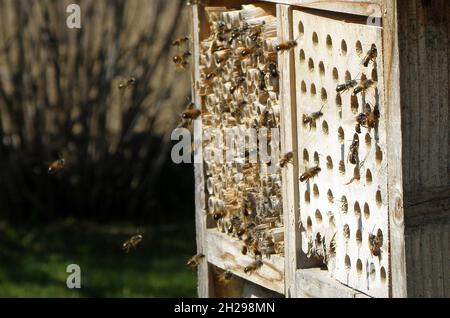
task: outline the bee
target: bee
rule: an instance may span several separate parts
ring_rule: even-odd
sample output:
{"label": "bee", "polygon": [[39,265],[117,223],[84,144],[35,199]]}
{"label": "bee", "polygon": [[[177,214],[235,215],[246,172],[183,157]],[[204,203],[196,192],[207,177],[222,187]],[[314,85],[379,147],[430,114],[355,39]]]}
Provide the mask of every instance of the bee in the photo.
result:
{"label": "bee", "polygon": [[373,256],[380,256],[381,252],[382,240],[380,236],[372,234],[369,234],[368,239],[369,248]]}
{"label": "bee", "polygon": [[63,158],[61,158],[51,163],[48,167],[48,173],[55,173],[64,169],[65,165],[65,159]]}
{"label": "bee", "polygon": [[259,121],[259,125],[264,127],[268,126],[270,118],[270,111],[267,109],[265,109],[260,116]]}
{"label": "bee", "polygon": [[188,43],[190,39],[190,38],[186,36],[184,37],[183,37],[176,39],[172,42],[172,46],[174,47],[178,47],[179,49],[179,47]]}
{"label": "bee", "polygon": [[266,91],[265,74],[266,73],[262,70],[259,70],[259,83],[258,88],[262,91]]}
{"label": "bee", "polygon": [[356,118],[357,124],[357,126],[361,126],[369,129],[374,128],[376,127],[379,121],[380,115],[380,113],[378,107],[376,105],[372,111],[371,105],[367,103],[365,107],[365,111],[364,113],[360,113]]}
{"label": "bee", "polygon": [[259,250],[259,243],[257,239],[254,239],[250,247],[251,250],[254,255],[257,256],[261,255],[261,252]]}
{"label": "bee", "polygon": [[367,54],[364,58],[362,62],[362,65],[363,63],[364,67],[367,67],[371,61],[374,63],[378,55],[378,51],[376,45],[374,44],[372,44],[371,48],[367,53]]}
{"label": "bee", "polygon": [[195,120],[199,118],[202,112],[198,109],[196,108],[194,103],[190,103],[187,107],[185,111],[181,114],[182,119],[189,120]]}
{"label": "bee", "polygon": [[321,172],[321,168],[317,166],[308,169],[300,176],[300,180],[301,182],[305,182],[309,180],[314,178],[315,177]]}
{"label": "bee", "polygon": [[348,160],[351,164],[356,165],[359,161],[359,156],[358,152],[359,148],[359,140],[355,137],[350,147],[348,155]]}
{"label": "bee", "polygon": [[239,229],[236,234],[237,234],[238,237],[242,237],[246,232],[246,231],[245,227],[243,227],[239,228]]}
{"label": "bee", "polygon": [[137,80],[133,77],[129,78],[128,80],[120,82],[118,87],[119,89],[123,89],[128,88],[134,85],[136,81]]}
{"label": "bee", "polygon": [[220,274],[218,278],[219,283],[226,284],[230,282],[233,277],[232,271],[226,270]]}
{"label": "bee", "polygon": [[188,64],[187,58],[191,56],[191,52],[189,51],[185,51],[182,55],[178,54],[173,57],[173,61],[175,64],[177,69],[185,69]]}
{"label": "bee", "polygon": [[248,249],[246,245],[243,245],[241,251],[241,252],[243,255],[247,255],[248,251]]}
{"label": "bee", "polygon": [[259,259],[256,260],[248,265],[244,268],[244,273],[248,274],[253,272],[259,268],[263,265],[263,262]]}
{"label": "bee", "polygon": [[122,248],[126,253],[129,253],[131,249],[136,249],[138,244],[143,240],[143,236],[139,234],[139,235],[132,236],[131,238],[123,243]]}
{"label": "bee", "polygon": [[277,52],[287,51],[292,49],[296,47],[298,45],[297,41],[293,40],[295,41],[289,41],[278,44],[275,49],[276,49]]}
{"label": "bee", "polygon": [[349,90],[357,86],[358,84],[359,83],[355,80],[348,80],[343,84],[337,85],[336,90],[337,93],[341,93]]}
{"label": "bee", "polygon": [[294,156],[293,152],[288,152],[288,153],[284,155],[280,161],[280,167],[283,168],[289,163],[292,163]]}
{"label": "bee", "polygon": [[[256,42],[262,33],[262,27],[263,26],[259,25],[251,28],[248,35],[251,40]],[[265,24],[265,23],[266,22],[262,23]]]}
{"label": "bee", "polygon": [[355,96],[362,92],[364,92],[370,88],[374,85],[375,85],[375,82],[373,80],[369,79],[364,79],[366,80],[362,80],[356,88],[354,89],[353,94]]}
{"label": "bee", "polygon": [[238,48],[235,53],[243,58],[244,58],[248,56],[256,53],[256,52],[255,48]]}
{"label": "bee", "polygon": [[197,254],[192,257],[187,261],[186,265],[192,268],[193,268],[197,267],[200,263],[200,262],[205,256],[202,254]]}
{"label": "bee", "polygon": [[277,66],[275,63],[270,63],[267,67],[269,71],[271,77],[274,78],[278,78],[279,76],[279,74]]}
{"label": "bee", "polygon": [[322,108],[317,112],[312,113],[308,115],[307,114],[303,114],[303,124],[305,125],[309,125],[310,129],[311,129],[312,126],[315,126],[315,122],[324,115],[322,111],[322,110],[324,106],[322,106]]}
{"label": "bee", "polygon": [[216,222],[225,217],[224,213],[220,212],[215,212],[213,215],[213,220],[216,221]]}
{"label": "bee", "polygon": [[237,76],[234,81],[234,85],[230,88],[230,93],[233,94],[239,86],[240,88],[246,80],[244,76]]}

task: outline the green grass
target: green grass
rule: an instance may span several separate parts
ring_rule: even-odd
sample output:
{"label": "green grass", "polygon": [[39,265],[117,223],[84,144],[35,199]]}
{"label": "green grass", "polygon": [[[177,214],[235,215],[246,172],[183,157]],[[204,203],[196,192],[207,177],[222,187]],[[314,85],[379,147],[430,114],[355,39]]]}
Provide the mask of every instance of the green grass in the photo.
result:
{"label": "green grass", "polygon": [[[89,223],[68,221],[39,228],[16,228],[0,223],[0,297],[196,297],[196,272],[185,267],[186,259],[195,252],[194,224],[187,224],[168,226],[158,226],[139,229],[145,238],[137,249],[127,254],[122,251],[121,246],[124,241],[138,232],[135,226],[101,226]],[[67,276],[66,269],[69,264],[78,264],[81,268],[81,289],[69,290],[66,285]]]}

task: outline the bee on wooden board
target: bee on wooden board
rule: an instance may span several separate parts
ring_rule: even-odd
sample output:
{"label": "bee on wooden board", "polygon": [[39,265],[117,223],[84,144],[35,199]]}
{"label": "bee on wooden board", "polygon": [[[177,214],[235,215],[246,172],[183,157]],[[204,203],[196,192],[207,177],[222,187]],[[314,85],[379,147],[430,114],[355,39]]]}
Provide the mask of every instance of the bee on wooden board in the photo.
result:
{"label": "bee on wooden board", "polygon": [[356,117],[357,125],[364,127],[368,129],[375,128],[379,122],[380,114],[379,110],[377,105],[372,109],[371,105],[367,103],[365,107],[365,109],[364,113],[361,113]]}
{"label": "bee on wooden board", "polygon": [[354,95],[356,96],[357,95],[360,93],[367,91],[369,88],[373,87],[376,83],[376,82],[370,79],[363,79],[365,80],[361,80],[357,87],[354,89],[353,94]]}
{"label": "bee on wooden board", "polygon": [[257,239],[254,239],[252,243],[251,244],[250,248],[252,253],[253,253],[253,255],[257,256],[261,255],[261,252],[259,250],[259,243]]}
{"label": "bee on wooden board", "polygon": [[122,248],[126,253],[129,253],[132,249],[136,249],[137,247],[143,239],[143,236],[139,234],[134,236],[133,236],[129,239],[123,243]]}
{"label": "bee on wooden board", "polygon": [[311,127],[315,125],[316,121],[324,115],[322,111],[322,110],[324,106],[322,106],[322,108],[317,112],[312,113],[307,115],[308,114],[303,114],[303,118],[302,120],[304,125],[309,125],[310,130],[311,128]]}
{"label": "bee on wooden board", "polygon": [[187,261],[186,265],[192,268],[197,268],[203,258],[206,257],[202,254],[198,254],[193,256]]}
{"label": "bee on wooden board", "polygon": [[359,139],[355,136],[350,147],[348,155],[348,160],[351,164],[356,165],[359,161]]}
{"label": "bee on wooden board", "polygon": [[231,280],[233,277],[233,275],[231,271],[227,270],[224,270],[218,277],[218,279],[219,283],[224,284],[228,284]]}
{"label": "bee on wooden board", "polygon": [[294,154],[293,152],[289,152],[285,154],[280,161],[280,167],[283,168],[289,163],[292,163],[294,158]]}
{"label": "bee on wooden board", "polygon": [[290,50],[294,48],[298,45],[298,42],[294,40],[292,41],[288,41],[278,44],[275,48],[276,51],[278,52],[282,52]]}
{"label": "bee on wooden board", "polygon": [[244,273],[249,274],[250,274],[255,271],[261,267],[262,267],[263,263],[260,259],[258,259],[248,265],[244,268]]}
{"label": "bee on wooden board", "polygon": [[300,180],[301,182],[305,182],[316,177],[321,171],[321,168],[317,166],[308,169],[300,176]]}
{"label": "bee on wooden board", "polygon": [[217,222],[226,216],[225,215],[223,212],[216,212],[214,213],[213,214],[213,220]]}
{"label": "bee on wooden board", "polygon": [[376,59],[378,56],[378,52],[377,48],[375,44],[372,44],[371,48],[367,53],[362,62],[362,65],[363,63],[364,67],[368,67],[369,63],[371,62],[375,63]]}
{"label": "bee on wooden board", "polygon": [[337,93],[342,93],[347,91],[351,89],[356,87],[358,85],[358,81],[356,80],[354,80],[350,79],[352,80],[348,80],[343,84],[341,84],[337,85],[336,90]]}
{"label": "bee on wooden board", "polygon": [[190,38],[186,36],[185,37],[181,37],[176,39],[172,42],[172,46],[178,48],[184,45],[187,45],[188,42],[189,44]]}
{"label": "bee on wooden board", "polygon": [[237,76],[234,80],[234,84],[230,89],[230,93],[233,94],[236,90],[236,89],[240,87],[245,83],[246,79],[245,77],[240,75],[241,76]]}
{"label": "bee on wooden board", "polygon": [[278,78],[279,76],[278,68],[276,64],[274,63],[269,63],[267,67],[269,71],[269,73],[272,78]]}
{"label": "bee on wooden board", "polygon": [[185,69],[188,64],[187,58],[191,56],[191,52],[190,51],[186,51],[182,54],[178,54],[173,57],[173,61],[175,64],[177,69]]}
{"label": "bee on wooden board", "polygon": [[373,256],[380,256],[381,252],[382,242],[382,237],[379,235],[369,234],[368,239],[369,248]]}
{"label": "bee on wooden board", "polygon": [[136,83],[136,79],[133,77],[129,78],[129,79],[125,81],[121,81],[118,86],[119,89],[123,89],[128,88],[132,86]]}
{"label": "bee on wooden board", "polygon": [[64,169],[66,163],[64,158],[59,158],[59,159],[51,163],[50,164],[48,167],[48,173],[52,174],[60,171]]}

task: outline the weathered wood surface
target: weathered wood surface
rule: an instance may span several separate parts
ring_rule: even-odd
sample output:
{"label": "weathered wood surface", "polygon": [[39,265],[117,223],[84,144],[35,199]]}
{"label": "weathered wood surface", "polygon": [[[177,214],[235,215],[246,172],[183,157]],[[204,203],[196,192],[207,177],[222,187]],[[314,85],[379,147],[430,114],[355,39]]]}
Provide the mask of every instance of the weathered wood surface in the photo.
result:
{"label": "weathered wood surface", "polygon": [[225,270],[229,270],[234,274],[242,278],[281,294],[284,294],[284,258],[274,255],[269,258],[263,257],[263,266],[251,273],[245,273],[243,269],[254,261],[254,256],[244,255],[241,252],[243,243],[239,240],[230,237],[215,230],[208,230],[206,245],[206,249],[207,261],[216,266]]}

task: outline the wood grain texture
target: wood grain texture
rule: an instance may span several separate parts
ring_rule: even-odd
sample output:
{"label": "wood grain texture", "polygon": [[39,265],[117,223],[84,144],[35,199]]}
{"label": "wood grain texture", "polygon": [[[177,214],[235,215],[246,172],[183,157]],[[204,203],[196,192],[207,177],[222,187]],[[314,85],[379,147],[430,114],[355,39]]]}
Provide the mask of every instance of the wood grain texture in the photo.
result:
{"label": "wood grain texture", "polygon": [[[297,133],[295,121],[296,115],[295,73],[293,52],[280,53],[278,59],[280,74],[281,132],[281,143],[282,153],[293,152],[294,156],[293,164],[286,167],[283,171],[282,182],[283,180],[283,205],[285,225],[285,258],[286,292],[286,297],[296,297],[295,289],[295,273],[297,268],[298,258],[298,253],[300,246],[298,228],[298,210],[299,206],[298,201],[298,184],[296,181],[298,174],[298,152]],[[293,40],[292,27],[292,11],[290,7],[286,5],[277,5],[278,29],[278,38],[281,43],[289,40]]]}
{"label": "wood grain texture", "polygon": [[216,266],[224,270],[229,270],[235,275],[268,289],[276,292],[280,294],[284,294],[284,258],[273,254],[270,258],[263,257],[263,266],[252,273],[245,273],[243,269],[254,261],[254,257],[241,254],[243,242],[213,230],[208,230],[207,239],[207,261]]}

